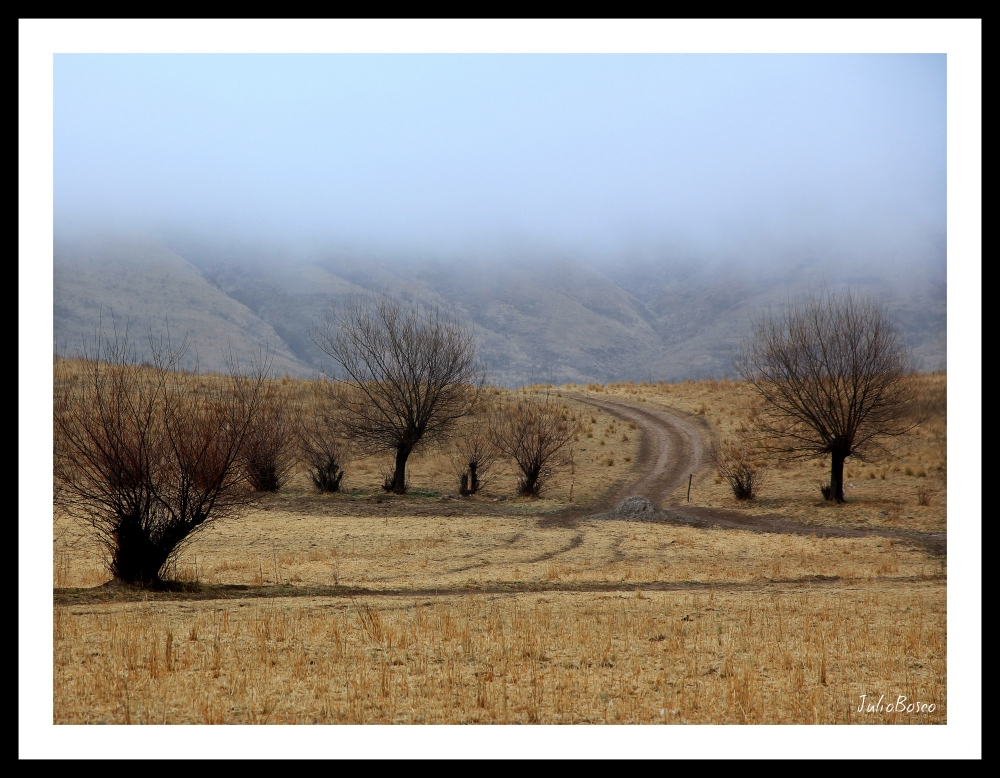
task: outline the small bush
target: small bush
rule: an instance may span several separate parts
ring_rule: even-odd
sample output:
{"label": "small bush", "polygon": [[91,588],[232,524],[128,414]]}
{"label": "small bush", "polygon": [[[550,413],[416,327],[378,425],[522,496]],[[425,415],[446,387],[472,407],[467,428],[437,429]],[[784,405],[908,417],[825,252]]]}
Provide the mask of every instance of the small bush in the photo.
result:
{"label": "small bush", "polygon": [[243,468],[246,478],[256,492],[275,492],[283,486],[295,462],[294,441],[294,429],[284,397],[272,384],[259,412],[253,420],[244,447]]}
{"label": "small bush", "polygon": [[713,452],[713,462],[719,475],[729,484],[736,499],[742,501],[756,499],[763,479],[763,471],[754,453],[746,442],[726,438]]}
{"label": "small bush", "polygon": [[[496,403],[484,398],[474,408],[472,412],[459,423],[455,439],[448,449],[450,461],[459,481],[459,494],[463,496],[475,495],[492,482],[502,455],[496,444],[496,431],[500,423],[500,408]],[[567,418],[564,413],[563,420]]]}
{"label": "small bush", "polygon": [[311,479],[317,490],[324,493],[339,492],[345,472],[344,468],[349,463],[353,450],[339,418],[344,387],[334,382],[323,381],[313,386],[313,396],[311,404],[295,408],[295,427],[300,458],[308,465]]}
{"label": "small bush", "polygon": [[518,483],[518,493],[523,496],[538,497],[543,483],[554,469],[572,463],[572,451],[568,446],[579,429],[577,423],[564,421],[564,407],[547,395],[519,392],[515,399],[507,402],[498,415],[498,423],[493,433],[494,443],[498,451],[513,460],[521,474]]}
{"label": "small bush", "polygon": [[336,492],[340,491],[340,485],[345,472],[335,459],[331,458],[321,465],[315,465],[310,468],[310,475],[315,487],[321,492],[328,493]]}

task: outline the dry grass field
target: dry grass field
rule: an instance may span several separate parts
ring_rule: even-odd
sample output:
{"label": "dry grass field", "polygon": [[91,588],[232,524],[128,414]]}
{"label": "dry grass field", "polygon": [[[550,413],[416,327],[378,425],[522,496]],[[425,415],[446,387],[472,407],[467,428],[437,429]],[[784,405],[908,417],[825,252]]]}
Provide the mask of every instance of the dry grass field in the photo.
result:
{"label": "dry grass field", "polygon": [[[880,537],[824,538],[820,528],[830,524],[943,532],[947,523],[944,409],[875,463],[848,462],[849,500],[840,507],[823,503],[817,485],[827,471],[805,464],[770,467],[761,500],[741,506],[707,466],[695,475],[691,504],[789,516],[818,525],[815,537],[718,530],[580,516],[560,521],[564,509],[592,505],[635,477],[641,431],[567,395],[588,392],[680,409],[704,421],[705,437],[738,429],[731,382],[552,388],[583,425],[567,462],[552,471],[539,500],[516,497],[514,471],[501,471],[482,495],[458,499],[458,478],[445,447],[418,449],[410,460],[410,493],[403,498],[381,491],[385,461],[358,456],[348,465],[342,494],[317,495],[301,466],[281,491],[267,495],[241,519],[211,524],[185,547],[170,572],[188,591],[148,593],[99,586],[109,577],[89,533],[60,514],[54,516],[54,723],[873,723],[946,723],[946,562],[920,547]],[[945,376],[924,376],[928,398],[944,397]],[[935,709],[884,711],[901,696]],[[303,398],[312,390],[307,381],[284,380],[284,390]],[[858,711],[862,697],[883,701],[883,711]]]}
{"label": "dry grass field", "polygon": [[[827,588],[813,586],[757,588],[742,591],[566,593],[405,597],[258,599],[188,603],[146,602],[55,608],[55,708],[57,723],[303,724],[308,723],[943,723],[945,719],[945,602],[940,583]],[[861,695],[936,704],[933,712],[858,713]]]}
{"label": "dry grass field", "polygon": [[[255,510],[241,520],[214,524],[196,537],[179,558],[176,569],[177,580],[213,585],[289,586],[337,586],[379,591],[408,589],[449,591],[504,587],[610,584],[630,587],[659,584],[664,581],[746,585],[834,577],[846,582],[868,582],[889,578],[939,579],[946,571],[943,558],[929,556],[919,548],[884,538],[832,538],[699,529],[661,524],[608,520],[579,520],[569,527],[539,525],[538,514],[423,515],[376,514],[382,504],[365,505],[366,510],[338,516],[331,501],[317,499],[317,511]],[[95,550],[81,534],[73,547],[56,554],[55,585],[59,589],[101,585],[108,577]]]}

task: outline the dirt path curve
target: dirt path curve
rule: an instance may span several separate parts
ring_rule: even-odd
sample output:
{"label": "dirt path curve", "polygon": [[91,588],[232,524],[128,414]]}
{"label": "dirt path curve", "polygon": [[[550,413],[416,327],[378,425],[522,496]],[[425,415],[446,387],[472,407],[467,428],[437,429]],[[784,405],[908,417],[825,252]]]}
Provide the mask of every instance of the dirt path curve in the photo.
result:
{"label": "dirt path curve", "polygon": [[[935,555],[946,554],[946,534],[899,530],[860,529],[855,527],[823,526],[777,516],[753,515],[740,511],[686,505],[683,489],[690,476],[709,464],[709,444],[690,416],[679,411],[650,407],[622,400],[572,394],[571,398],[600,408],[626,421],[634,421],[642,432],[637,460],[638,477],[619,486],[597,506],[570,511],[543,519],[542,523],[557,526],[575,526],[581,518],[627,519],[686,525],[703,528],[717,528],[764,532],[832,537],[856,537],[877,536],[922,546]],[[640,517],[619,516],[610,511],[617,503],[629,496],[646,497],[659,509],[653,514]]]}
{"label": "dirt path curve", "polygon": [[639,496],[647,498],[659,507],[678,502],[684,497],[671,496],[679,487],[686,486],[688,478],[708,462],[708,448],[696,424],[681,412],[649,407],[624,401],[578,395],[569,395],[574,399],[597,407],[627,421],[634,421],[642,431],[637,463],[644,471],[640,477],[628,485],[616,498],[620,499],[626,496]]}

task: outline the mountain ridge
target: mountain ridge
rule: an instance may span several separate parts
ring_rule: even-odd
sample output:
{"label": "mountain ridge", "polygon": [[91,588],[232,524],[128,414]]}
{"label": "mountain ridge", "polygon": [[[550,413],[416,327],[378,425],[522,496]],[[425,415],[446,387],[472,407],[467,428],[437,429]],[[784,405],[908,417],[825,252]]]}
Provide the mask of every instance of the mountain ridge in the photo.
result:
{"label": "mountain ridge", "polygon": [[[273,370],[298,377],[314,377],[331,362],[308,338],[309,325],[349,295],[385,290],[412,303],[453,313],[471,327],[479,340],[480,354],[497,383],[512,386],[530,382],[579,383],[630,380],[679,380],[732,375],[731,356],[753,317],[763,309],[818,288],[816,268],[806,263],[800,270],[751,272],[730,264],[706,273],[689,264],[670,263],[598,267],[566,256],[454,262],[432,259],[405,261],[328,251],[297,258],[229,245],[160,243],[135,239],[96,239],[57,242],[54,251],[54,350],[70,354],[91,337],[104,311],[114,311],[116,322],[128,317],[130,331],[156,332],[160,321],[169,322],[171,333],[187,333],[202,370],[224,371],[226,351],[231,345],[239,355],[264,346],[273,350]],[[921,369],[943,369],[946,361],[946,280],[932,269],[897,277],[871,272],[853,287],[880,297],[901,324]]]}

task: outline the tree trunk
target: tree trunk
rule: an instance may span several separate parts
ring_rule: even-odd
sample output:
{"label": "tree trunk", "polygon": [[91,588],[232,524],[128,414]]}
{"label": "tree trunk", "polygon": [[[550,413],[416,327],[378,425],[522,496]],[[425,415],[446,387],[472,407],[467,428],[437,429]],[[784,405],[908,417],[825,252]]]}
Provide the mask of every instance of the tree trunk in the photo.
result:
{"label": "tree trunk", "polygon": [[830,495],[827,499],[842,503],[844,502],[844,485],[843,472],[846,455],[838,451],[834,451],[831,455]]}
{"label": "tree trunk", "polygon": [[474,494],[478,492],[480,485],[480,483],[477,475],[478,463],[473,461],[469,463],[469,490],[470,494]]}
{"label": "tree trunk", "polygon": [[317,466],[310,470],[310,474],[313,482],[317,489],[321,492],[328,493],[340,491],[340,485],[344,472],[335,459],[331,458],[327,458],[326,463],[321,466]]}
{"label": "tree trunk", "polygon": [[538,480],[540,474],[541,468],[531,468],[527,470],[522,470],[523,477],[519,483],[519,493],[524,496],[536,497],[541,489]]}
{"label": "tree trunk", "polygon": [[413,447],[399,446],[396,451],[395,464],[391,492],[402,495],[406,493],[406,487],[405,472],[406,462]]}
{"label": "tree trunk", "polygon": [[148,533],[137,519],[130,517],[122,521],[115,535],[116,544],[113,550],[111,562],[111,573],[118,580],[131,584],[154,585],[160,582],[159,574],[170,553],[164,549],[164,543],[153,543]]}

